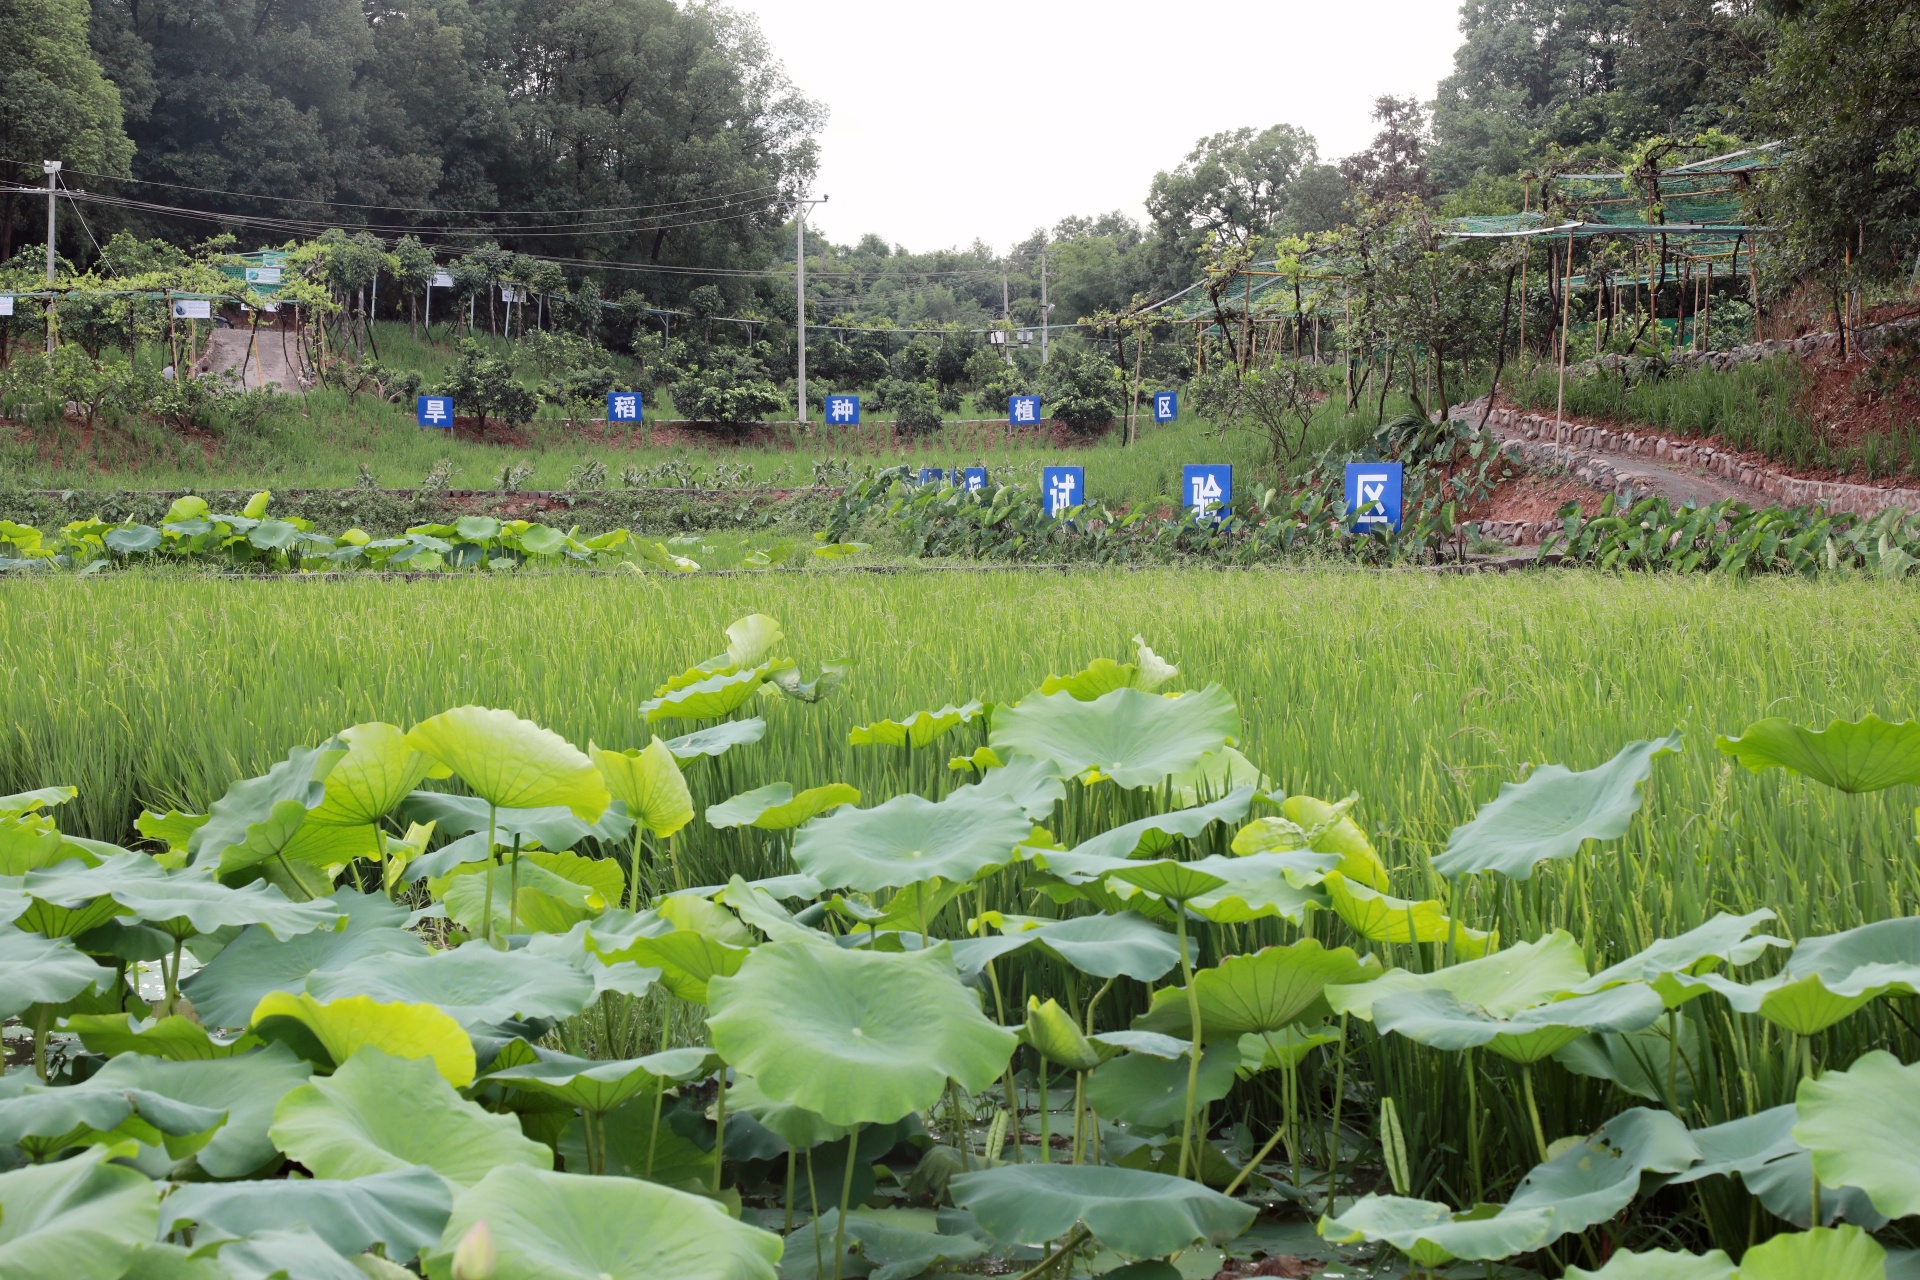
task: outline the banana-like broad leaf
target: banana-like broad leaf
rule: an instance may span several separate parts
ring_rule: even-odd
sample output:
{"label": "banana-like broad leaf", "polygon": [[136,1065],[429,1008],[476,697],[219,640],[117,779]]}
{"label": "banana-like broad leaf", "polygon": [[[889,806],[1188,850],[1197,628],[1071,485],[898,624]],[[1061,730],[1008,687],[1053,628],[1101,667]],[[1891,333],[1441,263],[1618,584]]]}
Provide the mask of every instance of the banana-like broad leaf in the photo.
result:
{"label": "banana-like broad leaf", "polygon": [[278,1148],[321,1178],[357,1178],[424,1165],[458,1186],[472,1186],[496,1168],[507,1164],[548,1170],[553,1162],[550,1149],[525,1137],[516,1116],[494,1114],[461,1097],[429,1061],[397,1059],[372,1047],[351,1055],[331,1077],[319,1077],[284,1096],[276,1109],[271,1135]]}
{"label": "banana-like broad leaf", "polygon": [[1884,1247],[1858,1227],[1848,1225],[1835,1228],[1818,1227],[1802,1232],[1780,1234],[1748,1250],[1741,1260],[1739,1280],[1809,1280],[1812,1276],[1825,1280],[1885,1280],[1887,1273],[1887,1255]]}
{"label": "banana-like broad leaf", "polygon": [[424,1257],[425,1272],[433,1280],[453,1280],[453,1252],[476,1223],[486,1222],[498,1258],[488,1280],[771,1280],[782,1249],[780,1237],[734,1220],[716,1201],[633,1179],[580,1176],[509,1166],[497,1169],[458,1197],[440,1244]]}
{"label": "banana-like broad leaf", "polygon": [[1703,1256],[1665,1250],[1656,1250],[1640,1253],[1623,1250],[1614,1254],[1604,1266],[1593,1272],[1578,1266],[1569,1267],[1566,1273],[1567,1280],[1736,1280],[1740,1270],[1723,1251],[1714,1250]]}
{"label": "banana-like broad leaf", "polygon": [[1774,911],[1764,908],[1740,917],[1720,912],[1704,924],[1677,937],[1658,940],[1644,950],[1600,972],[1572,990],[1577,994],[1593,993],[1623,982],[1647,982],[1659,993],[1669,1008],[1675,1008],[1709,988],[1686,979],[1715,969],[1722,963],[1740,966],[1754,962],[1769,949],[1791,947],[1791,942],[1768,935],[1751,936],[1758,925],[1777,918]]}
{"label": "banana-like broad leaf", "polygon": [[314,1179],[267,1180],[189,1185],[176,1190],[163,1202],[158,1227],[163,1236],[186,1225],[195,1228],[195,1242],[200,1245],[224,1238],[245,1238],[296,1222],[312,1232],[330,1248],[348,1257],[382,1244],[388,1258],[406,1262],[439,1241],[452,1209],[452,1196],[443,1177],[426,1167],[409,1167],[346,1180]]}
{"label": "banana-like broad leaf", "polygon": [[792,829],[829,810],[845,805],[857,805],[862,797],[857,789],[845,783],[834,783],[795,793],[790,783],[779,782],[737,795],[726,801],[709,807],[705,816],[710,825],[723,829],[752,825],[761,829],[776,830]]}
{"label": "banana-like broad leaf", "polygon": [[257,881],[237,889],[220,884],[210,869],[181,871],[162,878],[133,880],[114,889],[111,896],[139,919],[159,927],[175,939],[253,925],[281,941],[317,930],[333,931],[346,923],[333,903],[326,899],[295,903],[276,887]]}
{"label": "banana-like broad leaf", "polygon": [[1256,791],[1249,785],[1239,787],[1213,803],[1147,817],[1112,828],[1077,845],[1070,852],[1074,857],[1089,856],[1129,859],[1142,854],[1157,855],[1172,846],[1176,838],[1195,839],[1216,823],[1240,821],[1248,811]]}
{"label": "banana-like broad leaf", "polygon": [[1850,793],[1872,792],[1897,785],[1920,783],[1920,721],[1886,722],[1871,714],[1852,722],[1835,719],[1822,731],[1794,724],[1783,718],[1768,718],[1749,725],[1738,738],[1716,737],[1716,747],[1754,773],[1778,767]]}
{"label": "banana-like broad leaf", "polygon": [[559,1021],[581,1011],[594,996],[594,983],[582,970],[557,959],[524,951],[502,952],[477,939],[454,949],[421,956],[380,956],[308,977],[305,991],[317,1001],[334,1001],[354,995],[393,1004],[433,1006],[459,1025],[477,1031],[487,1031],[513,1021],[540,1019]]}
{"label": "banana-like broad leaf", "polygon": [[1019,1164],[958,1175],[949,1184],[955,1204],[972,1212],[982,1228],[995,1238],[1009,1244],[1038,1245],[1060,1238],[1082,1224],[1099,1243],[1122,1255],[1139,1258],[1166,1255],[1196,1246],[1225,1244],[1247,1230],[1257,1210],[1186,1179],[1144,1171],[1090,1166]]}
{"label": "banana-like broad leaf", "polygon": [[595,1061],[535,1048],[519,1040],[492,1063],[484,1079],[519,1090],[544,1094],[591,1113],[604,1114],[637,1096],[704,1074],[714,1057],[708,1050],[697,1048],[671,1049],[636,1059]]}
{"label": "banana-like broad leaf", "polygon": [[1703,973],[1691,981],[1722,994],[1737,1011],[1758,1014],[1798,1035],[1815,1035],[1884,994],[1910,995],[1920,991],[1920,917],[1897,917],[1839,933],[1800,940],[1780,975],[1752,984],[1740,984],[1715,973]]}
{"label": "banana-like broad leaf", "polygon": [[1701,1155],[1683,1123],[1670,1113],[1635,1107],[1611,1120],[1592,1136],[1574,1143],[1529,1171],[1511,1196],[1502,1215],[1539,1210],[1551,1213],[1554,1238],[1586,1229],[1616,1216],[1639,1195],[1644,1174],[1677,1174],[1694,1164]]}
{"label": "banana-like broad leaf", "polygon": [[1566,930],[1558,930],[1537,942],[1520,944],[1484,957],[1421,974],[1395,969],[1367,983],[1329,986],[1325,993],[1332,1011],[1372,1021],[1377,1001],[1397,993],[1416,990],[1437,990],[1451,993],[1457,1000],[1497,1018],[1509,1017],[1567,992],[1588,977],[1580,947]]}
{"label": "banana-like broad leaf", "polygon": [[1035,944],[1080,972],[1104,979],[1125,976],[1147,984],[1161,979],[1179,963],[1177,937],[1131,912],[1110,915],[1103,913],[1009,928],[1009,922],[998,925],[1007,931],[997,936],[961,939],[950,944],[961,974],[970,975],[980,972],[988,961]]}
{"label": "banana-like broad leaf", "polygon": [[320,1066],[343,1064],[362,1051],[381,1050],[407,1060],[427,1059],[448,1081],[462,1087],[473,1082],[477,1062],[468,1032],[434,1004],[383,1003],[364,996],[352,996],[324,1002],[304,993],[273,992],[262,998],[250,1020],[253,1031],[266,1040],[282,1040]]}
{"label": "banana-like broad leaf", "polygon": [[750,745],[759,741],[764,737],[767,725],[764,719],[756,717],[726,722],[666,740],[666,745],[678,761],[688,761],[702,756],[717,757],[735,746]]}
{"label": "banana-like broad leaf", "polygon": [[707,1020],[715,1046],[726,1060],[754,1076],[768,1098],[798,1105],[838,1124],[890,1123],[937,1100],[950,1078],[976,1093],[997,1078],[1015,1046],[1015,1038],[982,1015],[976,996],[960,983],[944,943],[919,952],[895,954],[847,950],[827,944],[785,942],[755,948],[735,976],[710,981],[712,1011]]}
{"label": "banana-like broad leaf", "polygon": [[227,1118],[208,1143],[194,1155],[206,1175],[223,1179],[244,1177],[277,1162],[278,1153],[268,1134],[276,1105],[289,1092],[307,1082],[312,1069],[284,1045],[274,1045],[255,1052],[212,1061],[172,1061],[128,1054],[112,1059],[88,1082],[96,1087],[134,1089],[165,1096],[187,1105],[224,1110]]}
{"label": "banana-like broad leaf", "polygon": [[961,788],[937,803],[907,792],[871,809],[846,809],[808,823],[796,835],[792,851],[794,865],[825,884],[870,892],[906,886],[937,877],[955,885],[969,883],[983,872],[1012,862],[1016,846],[1032,834],[1032,826],[1020,804],[1007,797],[981,793],[978,788]]}
{"label": "banana-like broad leaf", "polygon": [[346,747],[333,743],[317,748],[297,748],[264,775],[236,782],[210,808],[206,822],[190,835],[187,847],[193,864],[212,866],[222,876],[263,862],[281,853],[310,815],[325,800],[325,779],[346,753]]}
{"label": "banana-like broad leaf", "polygon": [[1000,708],[994,715],[989,744],[1004,758],[1017,752],[1052,761],[1064,775],[1081,775],[1093,769],[1123,787],[1151,786],[1174,774],[1194,768],[1204,756],[1230,744],[1240,731],[1240,719],[1232,698],[1218,685],[1171,698],[1132,688],[1118,688],[1090,702],[1081,702],[1067,692],[1030,697],[1018,705]]}
{"label": "banana-like broad leaf", "polygon": [[1450,944],[1456,957],[1463,959],[1478,959],[1497,948],[1497,935],[1469,928],[1447,916],[1445,905],[1437,900],[1414,901],[1392,897],[1349,879],[1338,871],[1328,874],[1321,883],[1330,908],[1361,936],[1371,941],[1394,943],[1412,942]]}
{"label": "banana-like broad leaf", "polygon": [[1459,1214],[1441,1204],[1414,1199],[1369,1194],[1337,1216],[1323,1216],[1319,1224],[1320,1235],[1335,1243],[1378,1242],[1389,1244],[1423,1267],[1436,1268],[1456,1259],[1470,1261],[1497,1260],[1537,1250],[1555,1238],[1552,1211],[1541,1209],[1508,1212],[1498,1205],[1483,1205]]}
{"label": "banana-like broad leaf", "polygon": [[1891,1054],[1877,1049],[1862,1056],[1848,1069],[1801,1081],[1795,1103],[1798,1119],[1791,1134],[1812,1152],[1812,1167],[1825,1187],[1850,1186],[1864,1191],[1878,1211],[1892,1219],[1920,1213],[1920,1065],[1904,1066]]}
{"label": "banana-like broad leaf", "polygon": [[[1104,1120],[1120,1121],[1145,1132],[1165,1132],[1178,1128],[1184,1119],[1190,1061],[1184,1050],[1179,1058],[1170,1060],[1156,1054],[1130,1053],[1111,1058],[1087,1076],[1087,1104]],[[1210,1046],[1203,1051],[1194,1097],[1196,1105],[1206,1105],[1228,1096],[1242,1062],[1237,1041]]]}
{"label": "banana-like broad leaf", "polygon": [[446,778],[451,771],[408,743],[405,732],[397,726],[379,721],[352,726],[337,735],[347,746],[346,754],[332,767],[324,782],[325,799],[309,814],[308,822],[334,826],[366,826],[379,822],[426,778]]}
{"label": "banana-like broad leaf", "polygon": [[362,894],[343,888],[329,900],[348,920],[340,932],[315,931],[282,941],[260,928],[249,928],[181,984],[203,1022],[212,1027],[244,1027],[261,999],[271,991],[302,992],[310,975],[346,967],[372,956],[425,956],[428,948],[418,935],[404,928],[408,912],[379,894]]}
{"label": "banana-like broad leaf", "polygon": [[1433,860],[1435,870],[1448,877],[1495,871],[1514,879],[1528,879],[1540,861],[1572,857],[1587,840],[1613,839],[1625,834],[1642,805],[1642,786],[1650,777],[1654,758],[1681,750],[1681,734],[1677,731],[1663,740],[1630,743],[1604,765],[1577,774],[1559,765],[1541,765],[1522,784],[1504,783],[1497,798],[1482,806],[1471,822],[1452,831],[1445,851]]}
{"label": "banana-like broad leaf", "polygon": [[[1290,945],[1268,947],[1256,953],[1232,956],[1194,975],[1192,988],[1199,1003],[1202,1042],[1236,1040],[1248,1033],[1277,1032],[1305,1018],[1320,1018],[1328,1012],[1323,993],[1330,984],[1354,984],[1368,981],[1382,973],[1380,964],[1373,956],[1359,956],[1349,947],[1329,949],[1309,937]],[[1156,991],[1148,1011],[1134,1020],[1133,1029],[1155,1031],[1191,1040],[1193,1033],[1187,989],[1168,987]]]}
{"label": "banana-like broad leaf", "polygon": [[899,747],[924,748],[960,725],[970,723],[984,712],[984,706],[978,699],[958,707],[948,704],[935,711],[920,711],[902,719],[888,719],[857,726],[850,730],[848,742],[852,746],[872,745]]}
{"label": "banana-like broad leaf", "polygon": [[689,789],[679,769],[675,752],[656,735],[645,749],[606,751],[589,742],[589,753],[614,799],[623,803],[629,816],[660,840],[671,836],[694,818],[694,809]]}
{"label": "banana-like broad leaf", "polygon": [[446,711],[421,722],[406,734],[404,743],[458,776],[476,796],[499,808],[563,807],[586,824],[600,820],[612,799],[593,761],[559,735],[505,710],[466,706]]}
{"label": "banana-like broad leaf", "polygon": [[49,938],[0,925],[0,1019],[16,1017],[34,1004],[56,1004],[66,1002],[87,991],[108,989],[114,983],[115,971],[100,965],[65,938]]}
{"label": "banana-like broad leaf", "polygon": [[1644,1030],[1659,1018],[1666,1007],[1646,984],[1615,986],[1597,994],[1550,1001],[1501,1016],[1492,1015],[1444,989],[1428,987],[1389,994],[1373,1001],[1370,1018],[1381,1032],[1398,1034],[1431,1046],[1452,1051],[1484,1047],[1513,1061],[1530,1065],[1591,1032],[1623,1033]]}
{"label": "banana-like broad leaf", "polygon": [[43,1165],[30,1165],[0,1175],[0,1280],[120,1280],[132,1264],[137,1247],[155,1239],[158,1185],[134,1169],[104,1162],[103,1153],[90,1152],[70,1159]]}

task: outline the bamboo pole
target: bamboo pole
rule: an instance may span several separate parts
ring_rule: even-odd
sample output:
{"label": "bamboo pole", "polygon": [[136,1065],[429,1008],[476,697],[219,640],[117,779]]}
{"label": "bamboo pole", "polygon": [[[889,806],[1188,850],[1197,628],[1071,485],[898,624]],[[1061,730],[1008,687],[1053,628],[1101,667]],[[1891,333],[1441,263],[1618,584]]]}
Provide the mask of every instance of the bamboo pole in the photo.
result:
{"label": "bamboo pole", "polygon": [[1570,228],[1568,233],[1567,250],[1561,287],[1563,308],[1560,330],[1558,384],[1556,415],[1556,432],[1564,427],[1564,412],[1568,326],[1570,315],[1570,291],[1574,242],[1574,231]]}

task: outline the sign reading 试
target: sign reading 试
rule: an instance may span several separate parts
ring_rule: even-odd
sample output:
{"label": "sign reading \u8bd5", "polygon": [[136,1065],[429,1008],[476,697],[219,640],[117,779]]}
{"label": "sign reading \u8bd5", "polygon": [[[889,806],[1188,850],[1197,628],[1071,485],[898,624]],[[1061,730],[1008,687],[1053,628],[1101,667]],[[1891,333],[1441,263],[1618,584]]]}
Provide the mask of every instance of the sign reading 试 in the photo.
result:
{"label": "sign reading \u8bd5", "polygon": [[416,419],[419,426],[451,430],[454,425],[454,403],[451,396],[421,395],[417,397]]}
{"label": "sign reading \u8bd5", "polygon": [[612,422],[640,422],[643,409],[643,400],[642,393],[633,391],[618,391],[607,393],[607,421]]}
{"label": "sign reading \u8bd5", "polygon": [[1042,469],[1042,498],[1048,516],[1059,517],[1072,508],[1085,502],[1084,468],[1079,466],[1051,466]]}
{"label": "sign reading \u8bd5", "polygon": [[1403,513],[1403,465],[1399,463],[1350,463],[1345,470],[1345,494],[1347,506],[1353,518],[1353,529],[1357,532],[1369,532],[1385,527],[1397,533],[1401,528]]}
{"label": "sign reading \u8bd5", "polygon": [[826,422],[830,425],[858,425],[861,421],[861,404],[860,397],[853,395],[827,395],[824,402],[824,414]]}
{"label": "sign reading \u8bd5", "polygon": [[1010,425],[1019,426],[1037,425],[1041,420],[1041,398],[1036,395],[1017,395],[1009,397],[1008,421]]}
{"label": "sign reading \u8bd5", "polygon": [[1174,422],[1178,416],[1178,398],[1175,392],[1158,392],[1153,397],[1153,419],[1156,423],[1163,424]]}
{"label": "sign reading \u8bd5", "polygon": [[1186,507],[1202,517],[1230,504],[1232,496],[1232,467],[1228,464],[1211,465],[1186,465],[1183,469],[1183,490]]}

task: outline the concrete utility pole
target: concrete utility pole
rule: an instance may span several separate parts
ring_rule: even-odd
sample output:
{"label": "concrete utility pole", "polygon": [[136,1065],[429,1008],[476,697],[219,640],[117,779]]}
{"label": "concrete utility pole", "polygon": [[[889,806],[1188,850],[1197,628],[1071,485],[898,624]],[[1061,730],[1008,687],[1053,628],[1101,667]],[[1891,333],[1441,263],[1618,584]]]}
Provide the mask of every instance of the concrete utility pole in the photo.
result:
{"label": "concrete utility pole", "polygon": [[1041,341],[1043,366],[1049,359],[1049,331],[1051,307],[1048,298],[1047,252],[1043,244],[1040,255],[1042,306],[1042,318]]}
{"label": "concrete utility pole", "polygon": [[43,170],[47,179],[46,195],[47,201],[46,278],[50,285],[54,282],[56,273],[55,248],[56,224],[55,220],[57,176],[62,168],[62,162],[57,160],[43,160]]}
{"label": "concrete utility pole", "polygon": [[830,197],[823,197],[818,200],[799,199],[796,203],[796,282],[797,342],[796,421],[804,424],[808,419],[807,389],[805,298],[805,215],[809,205],[826,203]]}

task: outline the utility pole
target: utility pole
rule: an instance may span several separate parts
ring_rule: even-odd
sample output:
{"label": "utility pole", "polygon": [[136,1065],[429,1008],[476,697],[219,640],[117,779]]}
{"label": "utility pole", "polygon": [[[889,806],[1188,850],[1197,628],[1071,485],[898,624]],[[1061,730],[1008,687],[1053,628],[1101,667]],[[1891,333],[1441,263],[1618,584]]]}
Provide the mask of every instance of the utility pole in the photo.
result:
{"label": "utility pole", "polygon": [[[63,163],[58,160],[43,160],[43,170],[47,179],[46,197],[47,201],[46,272],[47,283],[51,288],[56,278],[56,184]],[[49,355],[55,350],[56,343],[53,301],[49,300],[47,308],[48,322],[46,345]]]}
{"label": "utility pole", "polygon": [[1042,306],[1042,320],[1041,341],[1043,366],[1049,359],[1049,331],[1051,307],[1048,298],[1047,252],[1044,243],[1040,255]]}
{"label": "utility pole", "polygon": [[796,421],[804,425],[808,421],[805,302],[805,215],[809,205],[826,203],[829,198],[824,196],[818,200],[799,199],[796,203],[796,284],[797,340]]}

